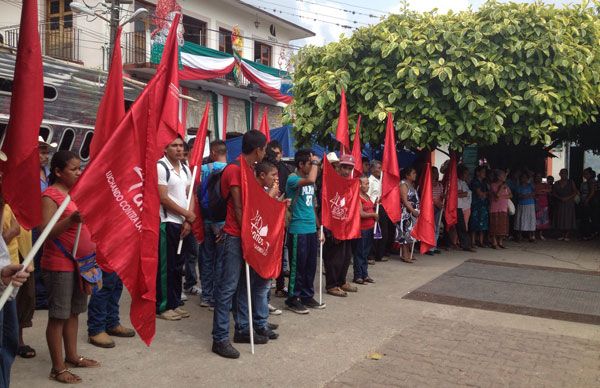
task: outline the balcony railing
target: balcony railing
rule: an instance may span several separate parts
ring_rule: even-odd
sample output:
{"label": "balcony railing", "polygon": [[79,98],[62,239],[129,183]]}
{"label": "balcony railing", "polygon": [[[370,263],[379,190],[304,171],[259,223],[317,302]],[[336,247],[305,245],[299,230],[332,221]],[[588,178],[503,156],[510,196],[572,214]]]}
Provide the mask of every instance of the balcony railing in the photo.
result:
{"label": "balcony railing", "polygon": [[[49,24],[40,24],[39,31],[42,49],[42,54],[59,59],[74,62],[80,62],[80,29],[76,28],[64,28],[55,30],[51,29]],[[2,34],[4,45],[15,48],[17,48],[19,37],[19,27],[10,29],[0,30],[0,34]]]}
{"label": "balcony railing", "polygon": [[146,32],[131,32],[123,34],[124,38],[124,64],[140,64],[145,63],[149,61],[149,57],[147,49],[147,36]]}

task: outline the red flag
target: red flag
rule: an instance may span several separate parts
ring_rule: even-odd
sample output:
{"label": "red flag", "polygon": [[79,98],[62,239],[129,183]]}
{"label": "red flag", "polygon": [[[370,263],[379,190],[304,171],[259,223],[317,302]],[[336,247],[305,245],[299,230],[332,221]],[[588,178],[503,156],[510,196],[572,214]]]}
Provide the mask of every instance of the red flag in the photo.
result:
{"label": "red flag", "polygon": [[392,114],[388,111],[382,168],[382,175],[381,204],[386,211],[388,216],[393,223],[399,222],[401,218],[401,210],[400,191],[399,187],[400,181],[400,175],[397,157],[395,137],[395,130],[393,124]]}
{"label": "red flag", "polygon": [[268,121],[268,109],[269,108],[265,107],[263,112],[263,116],[260,125],[259,131],[266,135],[267,140],[267,143],[271,141],[270,136],[270,131]]}
{"label": "red flag", "polygon": [[415,226],[411,233],[411,236],[420,241],[420,249],[421,255],[436,246],[435,237],[435,223],[432,188],[431,171],[431,166],[428,161],[425,166],[422,192],[420,213]]}
{"label": "red flag", "polygon": [[457,224],[458,193],[457,163],[457,156],[455,152],[451,152],[449,165],[446,176],[448,176],[447,183],[447,188],[445,208],[445,218],[448,229],[449,228]]}
{"label": "red flag", "polygon": [[241,180],[241,187],[243,210],[241,233],[242,250],[245,261],[264,279],[270,279],[277,278],[281,271],[281,256],[283,248],[285,229],[285,216],[287,204],[269,196],[257,181],[253,171],[242,156],[240,160]]}
{"label": "red flag", "polygon": [[15,68],[9,119],[3,149],[8,158],[7,163],[2,163],[3,180],[2,195],[12,209],[20,225],[29,230],[41,224],[41,193],[39,179],[40,169],[38,143],[39,129],[43,118],[44,106],[44,99],[43,72],[40,39],[38,32],[38,5],[36,0],[24,0],[23,3]]}
{"label": "red flag", "polygon": [[194,142],[194,146],[188,162],[191,168],[195,166],[201,167],[205,147],[207,134],[208,130],[208,123],[211,105],[209,100],[207,100],[202,118],[199,127],[196,138]]}
{"label": "red flag", "polygon": [[342,147],[342,154],[349,153],[350,147],[349,132],[348,119],[348,115],[345,91],[342,87],[341,94],[341,99],[339,117],[336,132],[336,139],[341,143]]}
{"label": "red flag", "polygon": [[339,240],[347,240],[359,238],[361,234],[360,227],[360,208],[359,191],[360,183],[359,179],[345,178],[338,174],[324,156],[323,161],[322,190],[322,223],[324,227],[330,230],[335,238]]}
{"label": "red flag", "polygon": [[119,27],[115,36],[115,40],[111,63],[104,94],[98,107],[96,123],[90,148],[90,158],[92,159],[97,155],[99,151],[106,143],[111,135],[125,115],[123,80],[123,73],[120,40],[122,29]]}
{"label": "red flag", "polygon": [[[161,129],[173,123],[170,103],[172,82],[168,66],[161,66],[103,147],[87,167],[70,193],[83,216],[99,251],[122,279],[132,298],[130,314],[131,322],[144,342],[149,345],[155,334],[155,308],[156,276],[158,261],[159,207],[158,182],[156,162],[164,152],[164,144],[157,144]],[[180,17],[178,13],[168,36],[167,47],[171,47],[171,51],[164,51],[166,56],[177,56],[177,46],[168,42],[176,40],[176,27]],[[175,135],[169,138],[164,131],[163,142],[170,143]],[[170,128],[177,128],[177,119],[174,126]]]}
{"label": "red flag", "polygon": [[360,131],[361,115],[359,115],[357,121],[352,151],[352,155],[354,158],[356,164],[354,168],[354,176],[359,177],[363,175],[362,155],[360,139]]}

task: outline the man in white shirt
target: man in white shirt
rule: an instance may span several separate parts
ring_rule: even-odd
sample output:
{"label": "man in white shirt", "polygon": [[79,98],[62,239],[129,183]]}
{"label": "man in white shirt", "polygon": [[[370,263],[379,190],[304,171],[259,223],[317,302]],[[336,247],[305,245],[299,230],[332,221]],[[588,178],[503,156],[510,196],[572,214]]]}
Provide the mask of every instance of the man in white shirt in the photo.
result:
{"label": "man in white shirt", "polygon": [[189,313],[181,308],[182,279],[183,273],[183,256],[177,253],[177,248],[181,237],[184,244],[182,252],[188,249],[188,245],[192,244],[190,230],[195,218],[193,208],[187,211],[187,194],[191,187],[191,174],[189,168],[182,163],[183,155],[183,140],[179,137],[166,147],[164,157],[158,161],[157,167],[158,173],[158,186],[161,205],[160,212],[161,217],[156,297],[157,301],[157,313],[160,318],[168,320],[178,320],[189,317]]}
{"label": "man in white shirt", "polygon": [[[377,262],[388,261],[387,250],[389,246],[394,238],[395,234],[394,226],[389,219],[385,210],[381,205],[378,209],[379,219],[379,225],[381,232],[381,239],[374,239],[372,250],[372,255]],[[373,203],[375,203],[381,199],[381,191],[382,163],[377,160],[372,160],[370,164],[371,174],[369,177],[369,189],[367,193]]]}

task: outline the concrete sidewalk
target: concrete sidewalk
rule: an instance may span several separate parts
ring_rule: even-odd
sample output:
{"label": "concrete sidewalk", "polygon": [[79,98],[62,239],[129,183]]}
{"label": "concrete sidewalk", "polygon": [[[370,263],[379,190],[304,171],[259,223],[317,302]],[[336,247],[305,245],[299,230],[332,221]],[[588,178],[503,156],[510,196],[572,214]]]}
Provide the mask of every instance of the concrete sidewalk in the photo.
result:
{"label": "concrete sidewalk", "polygon": [[[401,299],[404,295],[469,259],[479,259],[594,271],[600,271],[600,242],[569,242],[548,241],[535,243],[508,243],[509,250],[480,249],[476,254],[453,250],[433,257],[423,256],[414,264],[405,264],[396,259],[369,267],[370,274],[378,283],[359,287],[359,292],[346,298],[324,297],[327,308],[302,316],[286,311],[280,317],[272,317],[271,321],[280,324],[280,338],[265,345],[256,345],[256,355],[251,355],[249,345],[236,345],[242,354],[239,360],[227,360],[210,353],[211,341],[212,313],[200,307],[198,298],[190,298],[185,307],[192,313],[191,318],[178,322],[157,321],[157,334],[152,347],[148,348],[138,339],[116,339],[117,345],[114,349],[100,349],[87,344],[85,314],[81,316],[79,353],[103,362],[101,368],[75,371],[83,378],[85,387],[108,387],[235,386],[263,387],[268,386],[317,387],[330,383],[336,385],[374,386],[372,371],[365,358],[369,352],[380,349],[397,349],[408,338],[425,341],[431,332],[446,333],[458,332],[465,333],[497,333],[497,344],[505,343],[507,336],[545,338],[570,338],[582,346],[600,344],[600,330],[597,326],[443,305]],[[12,387],[60,386],[47,378],[51,366],[45,340],[46,311],[38,311],[34,320],[34,327],[25,331],[27,343],[37,350],[37,357],[29,360],[18,359],[13,367]],[[434,365],[437,374],[429,380],[424,365],[416,363],[415,368],[423,367],[423,379],[409,380],[404,372],[384,385],[418,385],[441,386],[450,382],[461,385],[471,381],[444,378],[454,369],[441,359]],[[472,355],[461,359],[471,376],[480,376],[482,385],[507,383],[496,369],[483,367],[491,355]],[[593,381],[600,367],[597,355],[595,362],[582,361],[579,369],[587,377],[581,382]],[[124,295],[121,308],[124,323],[128,323],[129,297]],[[439,342],[423,343],[431,351],[438,349]],[[541,379],[530,382],[555,386],[557,381],[545,381]],[[273,297],[273,304],[283,307],[283,299]],[[524,378],[511,383],[518,386],[530,381]],[[518,359],[528,352],[521,349]],[[448,357],[457,358],[450,350]],[[356,368],[363,372],[353,374]],[[393,361],[388,366],[395,369]]]}

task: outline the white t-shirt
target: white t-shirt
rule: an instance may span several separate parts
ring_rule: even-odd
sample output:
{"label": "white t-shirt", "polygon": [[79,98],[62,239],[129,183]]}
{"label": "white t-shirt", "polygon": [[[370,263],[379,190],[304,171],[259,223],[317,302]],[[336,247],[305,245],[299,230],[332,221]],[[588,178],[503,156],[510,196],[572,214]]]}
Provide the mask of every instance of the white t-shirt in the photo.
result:
{"label": "white t-shirt", "polygon": [[371,174],[368,179],[369,181],[369,188],[367,194],[370,198],[372,202],[375,202],[377,198],[380,198],[381,194],[381,181]]}
{"label": "white t-shirt", "polygon": [[464,180],[458,179],[458,191],[466,192],[469,194],[465,197],[459,197],[458,200],[458,208],[463,209],[469,209],[471,206],[472,197],[472,193],[468,185]]}
{"label": "white t-shirt", "polygon": [[[11,264],[11,260],[8,247],[1,235],[0,238],[0,270],[6,266]],[[9,300],[13,300],[16,296],[18,292],[19,288],[15,288],[10,296]],[[0,291],[3,291],[7,286],[0,281]],[[0,219],[2,215],[0,212]],[[33,274],[30,275],[33,276]]]}
{"label": "white t-shirt", "polygon": [[[157,163],[158,179],[158,184],[164,186],[168,186],[168,195],[175,203],[183,208],[186,208],[187,202],[187,191],[191,184],[191,175],[187,166],[184,168],[182,164],[179,161],[179,172],[177,172],[166,156],[159,160],[165,163],[169,170],[169,178],[167,183],[167,173],[165,168],[161,163]],[[160,212],[161,222],[170,222],[179,224],[183,224],[183,219],[180,215],[167,211],[166,211],[161,204]]]}

